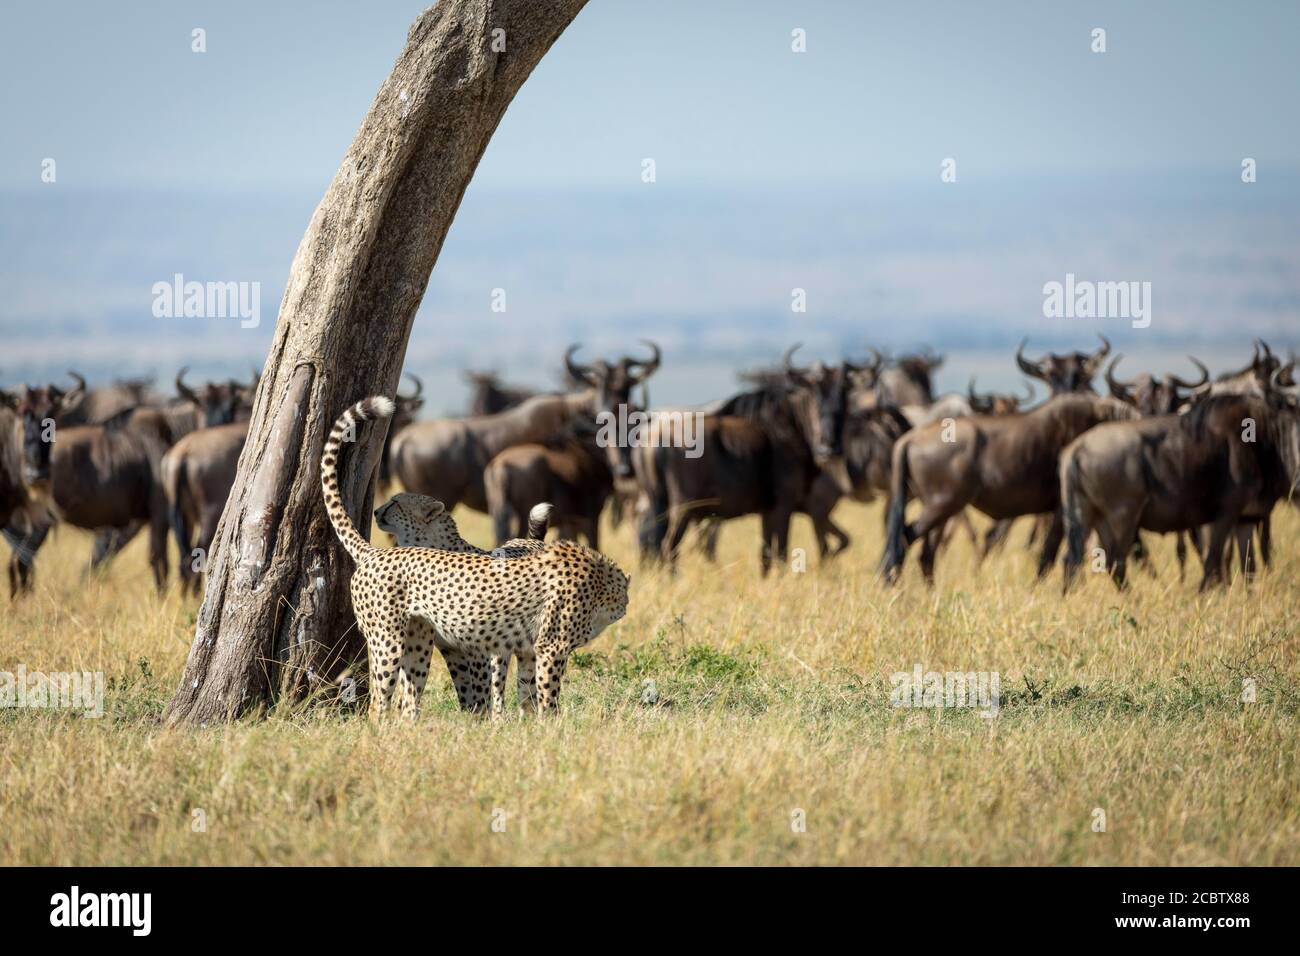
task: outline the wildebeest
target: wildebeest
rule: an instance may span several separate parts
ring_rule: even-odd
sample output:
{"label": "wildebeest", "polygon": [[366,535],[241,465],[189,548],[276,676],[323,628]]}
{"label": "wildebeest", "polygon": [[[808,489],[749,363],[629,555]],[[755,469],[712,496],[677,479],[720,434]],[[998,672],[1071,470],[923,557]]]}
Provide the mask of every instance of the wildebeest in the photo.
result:
{"label": "wildebeest", "polygon": [[487,467],[484,480],[489,512],[492,517],[498,545],[522,535],[527,527],[530,511],[538,501],[548,501],[554,505],[551,523],[561,538],[577,539],[580,533],[592,549],[599,549],[598,528],[600,515],[613,490],[613,477],[605,451],[597,444],[597,428],[593,419],[578,419],[562,432],[542,442],[511,446],[494,457]]}
{"label": "wildebeest", "polygon": [[[1200,382],[1190,382],[1168,373],[1159,379],[1148,373],[1143,373],[1129,383],[1115,378],[1115,369],[1123,355],[1118,353],[1106,368],[1105,378],[1112,396],[1133,406],[1144,416],[1174,414],[1194,392],[1207,384],[1209,380],[1209,370],[1193,356],[1188,359],[1201,371]],[[1186,545],[1183,533],[1179,531],[1176,535],[1176,557],[1181,581],[1184,574],[1186,558]],[[1146,561],[1146,550],[1138,539],[1135,543],[1136,552],[1141,560]]]}
{"label": "wildebeest", "polygon": [[141,379],[120,380],[109,385],[92,388],[87,387],[85,381],[76,372],[69,372],[84,392],[84,397],[59,415],[57,421],[59,426],[69,426],[89,424],[100,424],[132,408],[157,405],[158,399],[147,380]]}
{"label": "wildebeest", "polygon": [[[139,395],[145,401],[134,409],[127,406],[109,418],[100,418],[95,414],[85,416],[84,424],[95,425],[116,419],[119,425],[132,419],[136,411],[153,408],[166,420],[160,432],[168,434],[173,442],[197,430],[248,421],[260,375],[254,368],[250,383],[245,385],[232,378],[225,381],[209,381],[195,390],[185,383],[186,367],[177,373],[175,384],[178,398],[163,405],[151,404],[154,398],[145,392]],[[92,566],[99,566],[114,558],[129,542],[139,528],[138,523],[125,528],[111,527],[97,529],[92,554]],[[66,415],[59,418],[59,425],[71,424],[76,416]],[[79,411],[86,404],[83,400],[74,411]]]}
{"label": "wildebeest", "polygon": [[1027,338],[1021,341],[1016,353],[1017,364],[1023,373],[1048,385],[1051,396],[1075,392],[1093,392],[1092,381],[1105,358],[1110,353],[1111,347],[1106,337],[1099,334],[1103,347],[1095,352],[1050,353],[1036,361],[1027,360],[1023,353]]}
{"label": "wildebeest", "polygon": [[1267,343],[1257,338],[1254,342],[1254,352],[1251,362],[1237,372],[1224,373],[1216,377],[1214,382],[1202,387],[1200,391],[1204,393],[1215,394],[1229,393],[1233,394],[1250,393],[1260,396],[1264,394],[1273,373],[1281,366],[1281,362],[1271,351]]}
{"label": "wildebeest", "polygon": [[[889,491],[889,474],[893,445],[911,426],[909,421],[893,404],[885,403],[872,409],[851,411],[844,422],[843,464],[847,482],[847,492],[842,482],[824,470],[817,476],[805,500],[797,510],[807,514],[812,521],[821,558],[835,557],[851,544],[850,536],[830,518],[832,511],[841,498],[846,496],[863,503],[872,501],[878,493]],[[837,542],[833,550],[829,544],[832,537]]]}
{"label": "wildebeest", "polygon": [[1189,396],[1181,393],[1190,393],[1204,386],[1209,380],[1209,370],[1194,357],[1187,357],[1201,371],[1201,379],[1197,382],[1189,382],[1168,372],[1159,379],[1149,373],[1143,373],[1131,381],[1125,382],[1115,377],[1115,368],[1124,356],[1118,353],[1106,369],[1105,378],[1112,396],[1137,408],[1144,416],[1174,414]]}
{"label": "wildebeest", "polygon": [[14,407],[17,403],[15,397],[4,391],[0,391],[0,528],[6,527],[15,513],[25,508],[28,498],[26,485],[23,479],[22,426],[19,418],[14,412]]}
{"label": "wildebeest", "polygon": [[206,383],[196,391],[185,384],[183,380],[188,369],[182,368],[176,376],[175,385],[179,398],[193,406],[195,417],[194,428],[221,426],[249,417],[259,378],[255,371],[252,383],[245,385],[233,379],[223,382],[211,381]]}
{"label": "wildebeest", "polygon": [[967,400],[973,413],[991,415],[1005,415],[1017,412],[1024,406],[1032,403],[1034,396],[1034,389],[1026,383],[1026,393],[1023,398],[1009,393],[977,393],[976,388],[976,380],[973,375],[969,382]]}
{"label": "wildebeest", "polygon": [[944,357],[927,350],[921,353],[904,355],[879,373],[879,382],[885,397],[899,407],[914,406],[928,406],[934,402],[932,373],[944,363]]}
{"label": "wildebeest", "polygon": [[472,388],[471,399],[468,414],[472,416],[488,415],[515,407],[535,394],[535,390],[502,384],[497,373],[490,371],[486,372],[466,371],[464,376]]}
{"label": "wildebeest", "polygon": [[121,548],[108,547],[108,543],[120,541],[124,545],[142,526],[149,526],[149,560],[157,588],[162,589],[167,576],[167,522],[166,501],[159,478],[160,460],[173,439],[165,417],[158,409],[128,409],[103,425],[76,426],[57,429],[53,442],[40,442],[23,450],[27,472],[47,481],[55,514],[37,525],[18,542],[11,563],[11,575],[17,574],[22,590],[31,588],[31,565],[55,519],[98,533],[107,528],[117,532],[116,538],[98,537],[91,561],[92,568],[99,567]]}
{"label": "wildebeest", "polygon": [[[632,408],[630,394],[633,386],[646,380],[658,367],[661,355],[656,345],[650,362],[626,357],[615,363],[600,361],[587,366],[573,363],[574,345],[566,352],[566,366],[590,387],[580,392],[534,396],[516,407],[493,415],[417,422],[402,430],[394,439],[389,455],[392,474],[410,491],[435,497],[451,510],[459,503],[485,513],[488,506],[482,477],[489,462],[503,450],[514,445],[541,442],[561,432],[572,420],[583,415],[619,415],[620,405],[625,413]],[[617,479],[632,475],[628,447],[610,445],[606,451]]]}
{"label": "wildebeest", "polygon": [[[927,580],[931,579],[939,535],[947,520],[971,505],[997,521],[1030,514],[1054,514],[1037,570],[1040,577],[1047,571],[1059,548],[1062,531],[1059,509],[1058,456],[1067,443],[1102,421],[1137,418],[1138,412],[1117,400],[1082,394],[1058,395],[1030,412],[1005,416],[980,415],[931,424],[905,434],[894,446],[886,543],[879,570],[886,583],[895,580],[900,573],[908,546],[919,537],[925,539],[920,563]],[[923,505],[919,518],[909,524],[905,518],[906,503],[914,495]]]}
{"label": "wildebeest", "polygon": [[250,423],[246,421],[200,429],[181,438],[162,457],[160,468],[161,481],[167,504],[168,520],[180,555],[178,571],[182,592],[198,592],[201,579],[198,574],[212,558],[210,552],[218,524],[236,477],[238,461],[246,440]]}
{"label": "wildebeest", "polygon": [[1124,587],[1126,559],[1140,529],[1159,532],[1189,531],[1206,524],[1210,529],[1204,546],[1201,590],[1222,579],[1225,546],[1235,528],[1265,519],[1277,500],[1291,496],[1300,477],[1300,419],[1295,388],[1276,385],[1265,397],[1230,393],[1206,396],[1184,413],[1098,426],[1072,442],[1061,456],[1058,476],[1068,543],[1063,582],[1067,590],[1083,558],[1084,541],[1089,530],[1097,531],[1115,584]]}
{"label": "wildebeest", "polygon": [[377,490],[380,495],[386,494],[392,482],[390,455],[393,440],[402,430],[414,422],[418,411],[423,407],[424,401],[422,397],[423,384],[420,378],[411,373],[405,373],[415,383],[415,391],[408,395],[402,395],[399,391],[394,397],[395,409],[387,430],[381,454],[377,484]]}
{"label": "wildebeest", "polygon": [[667,519],[660,542],[661,556],[673,566],[682,539],[691,525],[707,518],[727,519],[757,513],[762,519],[761,569],[766,575],[774,559],[782,563],[787,559],[790,516],[806,499],[824,466],[841,467],[851,379],[856,367],[846,364],[799,369],[791,366],[792,349],[786,353],[787,382],[745,392],[723,403],[716,413],[703,417],[701,454],[691,458],[681,446],[649,436],[651,466],[642,477],[649,508],[646,518],[655,528],[660,515]]}

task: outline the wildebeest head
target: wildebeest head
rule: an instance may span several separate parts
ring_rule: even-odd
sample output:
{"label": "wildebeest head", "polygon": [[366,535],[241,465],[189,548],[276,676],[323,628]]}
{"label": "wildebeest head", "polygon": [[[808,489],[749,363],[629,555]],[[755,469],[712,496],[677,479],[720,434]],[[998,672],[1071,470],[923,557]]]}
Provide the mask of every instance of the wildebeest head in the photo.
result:
{"label": "wildebeest head", "polygon": [[973,375],[968,386],[968,400],[972,410],[979,414],[998,415],[1009,415],[1017,412],[1022,405],[1026,405],[1034,400],[1033,386],[1026,383],[1026,395],[1022,397],[1008,393],[976,393],[976,380]]}
{"label": "wildebeest head", "polygon": [[0,400],[13,409],[18,418],[22,433],[23,480],[28,483],[37,483],[49,480],[51,452],[56,435],[54,425],[59,416],[75,407],[84,398],[86,387],[85,379],[73,372],[68,373],[77,383],[72,389],[65,391],[52,384],[38,387],[26,386],[15,393],[0,392]]}
{"label": "wildebeest head", "polygon": [[[590,365],[574,363],[573,355],[581,346],[572,344],[565,354],[565,365],[570,377],[590,387],[595,391],[592,410],[600,422],[610,415],[615,422],[635,408],[632,403],[631,394],[633,387],[646,382],[657,370],[661,361],[661,351],[654,342],[644,341],[654,353],[648,361],[625,356],[612,364],[600,358]],[[629,442],[615,442],[606,447],[610,467],[616,479],[626,479],[632,477],[631,451]]]}
{"label": "wildebeest head", "polygon": [[796,344],[786,352],[783,362],[789,382],[797,388],[805,391],[811,400],[805,405],[806,419],[803,426],[816,463],[821,467],[833,459],[842,458],[845,425],[850,407],[849,392],[856,386],[858,377],[869,368],[846,362],[828,366],[818,361],[808,368],[797,368],[792,363],[793,354],[800,347]]}
{"label": "wildebeest head", "polygon": [[415,391],[407,396],[398,392],[395,397],[396,408],[389,427],[389,434],[394,435],[401,429],[415,420],[416,415],[424,403],[422,396],[422,381],[412,373],[405,373],[414,383]]}
{"label": "wildebeest head", "polygon": [[1093,392],[1091,383],[1106,356],[1110,353],[1111,347],[1107,339],[1099,334],[1103,347],[1094,353],[1073,352],[1069,353],[1050,353],[1035,362],[1024,358],[1023,349],[1028,340],[1022,340],[1016,354],[1017,363],[1024,374],[1042,381],[1048,385],[1052,396],[1073,392]]}
{"label": "wildebeest head", "polygon": [[233,379],[222,382],[208,382],[197,391],[193,390],[182,381],[188,369],[183,367],[177,374],[175,384],[178,395],[195,406],[205,427],[229,424],[235,421],[241,412],[250,409],[257,388],[259,377],[255,370],[251,384],[244,385]]}
{"label": "wildebeest head", "polygon": [[929,405],[934,399],[932,373],[944,363],[944,356],[935,354],[927,348],[924,352],[905,355],[896,360],[886,383],[886,390],[897,404],[914,404]]}
{"label": "wildebeest head", "polygon": [[530,389],[502,384],[499,375],[494,371],[481,371],[465,370],[464,375],[472,390],[469,411],[469,415],[474,416],[493,414],[516,406],[532,396],[534,392]]}
{"label": "wildebeest head", "polygon": [[1146,372],[1127,383],[1114,377],[1116,366],[1123,356],[1118,353],[1106,369],[1105,377],[1111,393],[1114,397],[1134,406],[1144,415],[1174,414],[1189,396],[1180,392],[1189,393],[1204,386],[1209,380],[1209,370],[1193,356],[1188,359],[1201,370],[1200,382],[1188,382],[1172,374],[1167,374],[1158,379]]}
{"label": "wildebeest head", "polygon": [[1222,374],[1216,378],[1216,383],[1244,386],[1253,383],[1262,390],[1270,381],[1273,374],[1281,365],[1280,359],[1272,353],[1268,344],[1261,339],[1255,339],[1254,344],[1254,351],[1251,362],[1239,371]]}

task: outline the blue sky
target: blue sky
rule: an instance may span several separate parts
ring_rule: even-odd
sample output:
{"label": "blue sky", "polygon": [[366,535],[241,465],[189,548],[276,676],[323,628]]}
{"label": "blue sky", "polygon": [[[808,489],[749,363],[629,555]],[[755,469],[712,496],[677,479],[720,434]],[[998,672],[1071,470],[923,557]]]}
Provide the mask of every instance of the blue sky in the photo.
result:
{"label": "blue sky", "polygon": [[[745,364],[797,336],[828,353],[867,343],[1002,350],[1024,333],[1044,342],[1086,341],[1096,329],[1050,325],[1038,312],[1041,284],[1071,271],[1098,279],[1148,279],[1156,285],[1157,319],[1143,335],[1111,329],[1131,350],[1173,350],[1252,332],[1295,342],[1300,299],[1300,126],[1293,121],[1300,87],[1300,3],[928,3],[592,0],[524,86],[489,147],[436,269],[411,342],[412,365],[494,364],[528,381],[550,378],[534,361],[576,336],[608,349],[648,331],[666,340],[682,364]],[[422,3],[11,3],[0,31],[0,285],[0,328],[12,346],[0,379],[63,368],[63,355],[116,367],[165,369],[178,359],[216,371],[261,360],[292,254],[303,229]],[[197,279],[261,281],[266,318],[258,331],[159,325],[149,314],[149,285],[179,270]],[[809,314],[789,314],[791,286],[809,287]],[[485,311],[494,286],[511,292],[505,317]],[[1243,156],[1258,160],[1259,182],[1244,186],[1238,172]],[[939,183],[939,162],[957,159],[957,183]],[[40,183],[43,158],[57,160],[58,184]],[[191,28],[207,30],[207,53],[190,52]],[[1106,29],[1107,53],[1090,52],[1094,27]],[[657,183],[639,181],[644,157],[656,160]],[[807,53],[790,51],[792,29],[806,30]]]}

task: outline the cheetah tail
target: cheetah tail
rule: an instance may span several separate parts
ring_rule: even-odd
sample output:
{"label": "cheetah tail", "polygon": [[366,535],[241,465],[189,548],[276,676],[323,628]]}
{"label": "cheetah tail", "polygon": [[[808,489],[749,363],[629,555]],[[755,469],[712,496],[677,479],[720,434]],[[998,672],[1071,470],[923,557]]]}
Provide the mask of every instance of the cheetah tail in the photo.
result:
{"label": "cheetah tail", "polygon": [[553,505],[548,502],[543,502],[536,505],[530,510],[527,531],[527,538],[531,540],[545,540],[553,510]]}
{"label": "cheetah tail", "polygon": [[357,561],[373,548],[358,532],[341,499],[338,484],[338,461],[343,440],[354,441],[356,423],[390,417],[395,409],[394,401],[384,396],[374,396],[362,400],[344,411],[335,422],[323,449],[321,464],[322,489],[328,516],[337,535],[347,551]]}

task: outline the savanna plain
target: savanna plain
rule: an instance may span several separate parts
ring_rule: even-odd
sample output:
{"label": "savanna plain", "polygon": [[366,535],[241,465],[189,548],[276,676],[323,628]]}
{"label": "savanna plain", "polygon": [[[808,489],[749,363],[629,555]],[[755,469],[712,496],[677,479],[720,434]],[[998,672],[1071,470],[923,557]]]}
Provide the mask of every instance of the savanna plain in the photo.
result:
{"label": "savanna plain", "polygon": [[[58,709],[0,709],[0,864],[1260,864],[1300,864],[1300,690],[1296,612],[1300,597],[1300,517],[1287,505],[1274,512],[1274,566],[1253,581],[1199,596],[1195,557],[1180,584],[1171,540],[1151,540],[1156,576],[1131,569],[1129,592],[1118,594],[1104,574],[1090,574],[1064,599],[1058,575],[1033,586],[1027,522],[1017,523],[1006,550],[979,567],[963,533],[940,555],[936,587],[926,588],[912,559],[898,587],[882,589],[872,574],[881,547],[881,505],[842,504],[835,515],[855,539],[843,557],[819,568],[807,519],[796,518],[792,545],[808,551],[807,569],[759,577],[757,519],[732,522],[723,531],[716,566],[689,548],[676,575],[638,568],[630,528],[604,529],[606,550],[633,576],[630,613],[571,661],[558,715],[491,722],[459,713],[445,669],[436,661],[418,724],[377,726],[338,705],[281,707],[261,719],[203,728],[165,728],[160,718],[183,665],[199,604],[173,587],[156,596],[138,540],[105,572],[85,576],[90,536],[62,527],[39,556],[37,593],[0,611],[0,671],[104,671],[105,714],[96,720]],[[1002,693],[996,717],[968,708],[892,707],[891,674],[924,671],[997,672]],[[456,515],[467,538],[489,545],[488,519],[464,510]]]}

